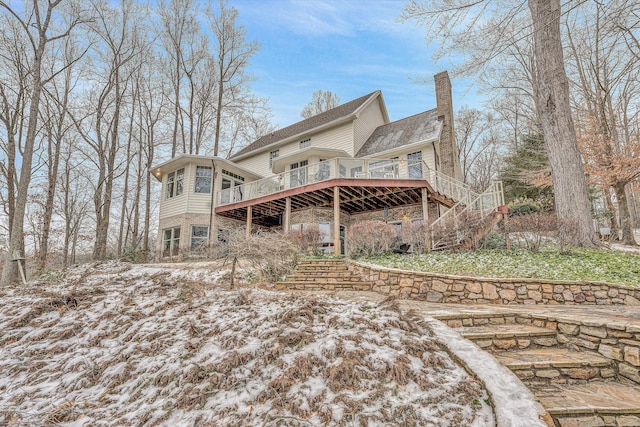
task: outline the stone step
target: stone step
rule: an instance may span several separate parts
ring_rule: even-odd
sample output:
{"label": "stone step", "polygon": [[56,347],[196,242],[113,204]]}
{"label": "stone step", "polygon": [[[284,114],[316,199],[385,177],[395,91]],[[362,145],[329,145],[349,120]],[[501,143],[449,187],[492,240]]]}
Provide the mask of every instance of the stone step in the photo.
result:
{"label": "stone step", "polygon": [[594,381],[581,384],[556,384],[530,385],[529,387],[542,405],[553,418],[558,427],[579,427],[640,426],[640,387],[611,381]]}
{"label": "stone step", "polygon": [[293,282],[288,281],[284,282],[278,282],[276,285],[276,289],[285,289],[308,290],[344,290],[365,291],[369,291],[372,287],[372,283],[368,282],[336,282],[332,283],[326,282]]}
{"label": "stone step", "polygon": [[616,374],[612,366],[611,361],[594,352],[586,351],[577,352],[562,348],[545,348],[543,349],[535,349],[507,351],[496,354],[496,359],[511,370],[524,382],[528,384],[533,382],[552,383],[573,383],[613,378]]}
{"label": "stone step", "polygon": [[503,325],[489,325],[455,328],[459,332],[462,337],[473,341],[481,348],[487,351],[494,352],[500,352],[508,350],[543,348],[556,347],[558,344],[555,330],[530,325],[518,324],[505,324]]}
{"label": "stone step", "polygon": [[347,272],[349,271],[346,265],[338,266],[301,266],[299,265],[296,269],[296,271],[305,272]]}
{"label": "stone step", "polygon": [[317,278],[315,277],[322,278],[322,277],[329,278],[343,278],[360,277],[355,275],[348,271],[344,272],[339,272],[333,271],[318,273],[320,272],[302,272],[297,270],[292,274],[287,277],[298,277],[302,278],[304,277]]}
{"label": "stone step", "polygon": [[320,260],[310,259],[303,259],[299,261],[298,265],[313,266],[326,266],[345,265],[345,261],[341,259],[324,259]]}
{"label": "stone step", "polygon": [[292,276],[287,276],[286,282],[292,282],[315,283],[327,283],[350,282],[355,283],[362,282],[361,278],[356,276],[352,277],[337,277],[315,276],[304,276],[294,275]]}

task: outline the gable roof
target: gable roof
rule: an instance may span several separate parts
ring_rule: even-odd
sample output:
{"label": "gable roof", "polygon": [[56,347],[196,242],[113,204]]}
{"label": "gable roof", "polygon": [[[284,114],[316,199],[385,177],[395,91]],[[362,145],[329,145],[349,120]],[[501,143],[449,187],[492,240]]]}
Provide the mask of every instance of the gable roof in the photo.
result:
{"label": "gable roof", "polygon": [[317,128],[324,126],[341,119],[345,119],[356,114],[360,108],[364,105],[371,99],[382,93],[378,90],[324,112],[271,133],[263,136],[230,157],[233,160],[255,151],[295,136],[303,134]]}
{"label": "gable roof", "polygon": [[375,130],[355,156],[356,158],[369,156],[416,143],[429,141],[438,138],[442,127],[442,123],[438,119],[437,109],[433,109],[384,125],[380,126]]}

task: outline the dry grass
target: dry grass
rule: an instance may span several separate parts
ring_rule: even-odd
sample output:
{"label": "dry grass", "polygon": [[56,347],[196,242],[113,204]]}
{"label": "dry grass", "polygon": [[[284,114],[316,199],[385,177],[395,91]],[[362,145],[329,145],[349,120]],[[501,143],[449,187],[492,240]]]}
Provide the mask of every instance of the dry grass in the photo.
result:
{"label": "dry grass", "polygon": [[418,315],[400,312],[393,302],[360,304],[328,297],[309,297],[248,289],[230,290],[226,287],[160,268],[131,267],[120,262],[69,271],[61,283],[9,290],[0,309],[1,342],[0,363],[4,378],[0,378],[0,425],[62,425],[73,423],[97,426],[216,425],[418,425],[451,426],[472,424],[473,420],[493,422],[488,408],[471,404],[487,396],[479,384],[453,363]]}

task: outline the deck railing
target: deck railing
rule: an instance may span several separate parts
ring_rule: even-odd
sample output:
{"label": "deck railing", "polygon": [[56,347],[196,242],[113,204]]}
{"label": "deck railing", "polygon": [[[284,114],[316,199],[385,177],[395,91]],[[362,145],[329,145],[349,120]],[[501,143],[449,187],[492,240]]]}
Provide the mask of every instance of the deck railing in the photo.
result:
{"label": "deck railing", "polygon": [[479,196],[469,186],[427,166],[426,162],[418,160],[392,159],[369,159],[335,158],[288,171],[266,178],[219,191],[217,197],[217,206],[226,205],[270,195],[285,190],[338,178],[369,179],[404,179],[427,180],[436,191],[456,201],[461,201],[465,204]]}
{"label": "deck railing", "polygon": [[285,190],[338,178],[371,179],[423,179],[419,176],[409,177],[409,170],[401,164],[407,162],[396,159],[368,159],[334,158],[288,171],[266,178],[219,191],[217,201],[219,206],[257,198],[270,195]]}
{"label": "deck railing", "polygon": [[498,207],[504,205],[504,199],[503,186],[501,181],[494,181],[483,193],[479,194],[474,198],[466,202],[461,200],[431,224],[430,228],[432,239],[431,248],[439,248],[452,247],[458,245],[463,242],[465,238],[470,237],[465,235],[465,227],[470,225],[466,223],[476,220],[483,221],[489,215],[496,211]]}
{"label": "deck railing", "polygon": [[425,172],[424,177],[433,188],[437,192],[459,203],[466,205],[470,204],[472,200],[476,199],[480,194],[472,189],[469,185],[439,171],[430,169],[424,161]]}

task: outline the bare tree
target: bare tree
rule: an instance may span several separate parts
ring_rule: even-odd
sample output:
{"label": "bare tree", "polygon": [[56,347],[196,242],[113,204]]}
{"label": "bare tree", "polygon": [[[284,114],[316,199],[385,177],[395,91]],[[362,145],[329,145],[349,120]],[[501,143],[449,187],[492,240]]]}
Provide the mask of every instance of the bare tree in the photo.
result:
{"label": "bare tree", "polygon": [[[627,200],[626,187],[640,176],[638,157],[640,137],[634,130],[638,112],[634,102],[640,94],[640,66],[636,58],[630,53],[628,44],[624,43],[625,34],[621,34],[617,27],[617,20],[610,17],[609,5],[594,3],[565,23],[569,48],[568,67],[572,79],[576,100],[575,104],[579,126],[579,137],[588,172],[598,180],[598,186],[602,189],[611,214],[611,228],[615,237],[619,233],[615,217],[619,217],[623,243],[632,245],[636,244],[633,234],[630,211]],[[610,195],[609,187],[614,194],[617,205],[617,215]]]}
{"label": "bare tree", "polygon": [[311,101],[301,110],[301,117],[306,119],[331,109],[337,107],[340,103],[340,97],[330,91],[317,90],[313,92]]}
{"label": "bare tree", "polygon": [[455,128],[456,132],[456,142],[460,156],[461,169],[464,182],[468,182],[470,173],[477,160],[484,150],[487,149],[491,141],[488,137],[489,131],[494,125],[494,121],[490,114],[486,114],[479,110],[463,106],[457,111]]}
{"label": "bare tree", "polygon": [[[49,250],[49,239],[52,219],[54,211],[55,195],[59,173],[60,156],[63,146],[68,140],[68,135],[72,125],[68,119],[68,111],[71,93],[74,88],[74,74],[72,65],[78,56],[77,47],[72,39],[67,38],[61,52],[52,53],[63,57],[64,71],[59,75],[59,79],[52,80],[51,89],[46,91],[42,120],[47,141],[47,178],[46,197],[41,227],[42,231],[40,238],[39,256],[37,262],[37,268],[43,270],[46,266],[47,257]],[[50,66],[54,66],[58,61],[52,60]]]}
{"label": "bare tree", "polygon": [[258,42],[246,40],[247,32],[243,25],[237,24],[238,10],[232,7],[228,7],[227,0],[220,0],[219,9],[215,12],[211,9],[207,10],[210,29],[215,38],[214,47],[215,65],[214,69],[217,86],[216,118],[213,156],[219,156],[222,124],[226,111],[232,112],[236,108],[251,105],[257,98],[248,93],[248,85],[255,78],[247,72],[249,61],[254,54],[259,50],[260,46]]}
{"label": "bare tree", "polygon": [[28,42],[28,62],[30,81],[28,100],[28,115],[24,144],[21,151],[22,160],[16,194],[7,260],[4,267],[0,284],[5,286],[17,280],[17,268],[16,263],[10,261],[14,251],[24,253],[24,224],[25,212],[32,173],[32,165],[38,127],[39,111],[43,88],[61,70],[57,70],[51,75],[43,75],[43,61],[48,47],[57,41],[67,38],[80,21],[79,16],[72,16],[69,23],[51,35],[54,13],[62,0],[50,1],[43,6],[37,0],[33,0],[32,4],[22,9],[14,9],[12,5],[0,0],[0,7],[6,10],[19,25],[23,29],[22,33]]}
{"label": "bare tree", "polygon": [[599,246],[593,227],[586,182],[571,113],[568,85],[564,64],[559,22],[561,12],[558,0],[528,0],[528,9],[523,2],[450,0],[441,0],[423,3],[413,0],[406,5],[400,19],[413,19],[426,26],[428,39],[439,39],[439,49],[437,53],[441,58],[452,51],[465,52],[466,60],[455,71],[469,75],[486,74],[490,65],[514,46],[513,41],[502,37],[515,22],[526,22],[528,18],[531,25],[520,25],[521,38],[533,36],[535,74],[533,74],[532,84],[538,118],[541,123],[551,164],[555,195],[556,210],[559,216],[575,219],[579,232],[574,234],[574,244],[584,246]]}
{"label": "bare tree", "polygon": [[198,29],[197,22],[198,8],[196,3],[192,0],[169,0],[160,2],[157,9],[160,17],[161,28],[157,31],[168,56],[168,70],[172,86],[173,122],[171,144],[171,157],[175,157],[180,145],[183,153],[187,151],[182,102],[182,89],[185,66],[183,64],[185,57],[190,57],[191,53],[188,49],[190,42],[197,37]]}
{"label": "bare tree", "polygon": [[96,68],[96,81],[101,82],[94,84],[83,112],[90,111],[82,117],[74,116],[76,128],[88,147],[87,159],[96,165],[96,174],[94,197],[94,206],[96,226],[93,258],[97,260],[105,259],[107,255],[107,245],[113,198],[113,190],[117,176],[123,172],[116,163],[121,145],[123,112],[126,91],[136,66],[133,62],[143,50],[138,30],[142,26],[140,14],[131,0],[126,0],[113,9],[106,1],[94,3],[96,19],[89,33],[98,39],[99,52],[98,59],[105,69]]}
{"label": "bare tree", "polygon": [[537,79],[537,83],[534,88],[537,110],[545,140],[551,168],[552,179],[554,187],[556,212],[559,217],[574,220],[577,228],[574,244],[593,247],[601,246],[593,228],[593,222],[581,155],[579,149],[571,110],[568,80],[566,76],[560,29],[560,0],[529,0],[529,7],[533,16]]}

